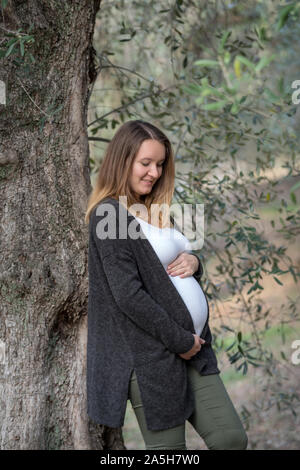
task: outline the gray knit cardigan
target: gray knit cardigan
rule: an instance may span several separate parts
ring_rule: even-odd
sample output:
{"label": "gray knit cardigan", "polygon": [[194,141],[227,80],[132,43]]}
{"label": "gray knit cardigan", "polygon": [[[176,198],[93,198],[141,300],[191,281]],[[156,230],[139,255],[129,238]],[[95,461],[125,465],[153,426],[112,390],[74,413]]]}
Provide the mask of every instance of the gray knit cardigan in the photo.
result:
{"label": "gray knit cardigan", "polygon": [[[92,210],[89,225],[89,254],[88,259],[89,281],[88,308],[87,377],[87,415],[97,423],[112,427],[121,427],[124,423],[130,379],[133,369],[136,373],[144,409],[148,430],[161,430],[170,428],[184,423],[194,410],[194,399],[187,373],[187,361],[178,355],[192,349],[195,331],[190,313],[150,243],[145,236],[135,239],[130,237],[122,238],[119,228],[120,217],[126,221],[127,229],[131,223],[143,234],[140,224],[118,200],[111,198],[105,198]],[[206,341],[199,352],[188,361],[202,375],[219,374],[216,356],[211,346],[212,337],[207,319],[201,337]],[[102,227],[101,222],[116,223],[116,238],[103,238],[98,236]],[[202,267],[199,259],[199,267],[194,276],[201,285]]]}

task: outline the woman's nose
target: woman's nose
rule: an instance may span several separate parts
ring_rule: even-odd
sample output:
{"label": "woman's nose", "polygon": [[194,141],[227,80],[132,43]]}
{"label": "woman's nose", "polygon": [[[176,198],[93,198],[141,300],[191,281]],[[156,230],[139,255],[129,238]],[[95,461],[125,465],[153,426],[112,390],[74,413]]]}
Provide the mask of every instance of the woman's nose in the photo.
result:
{"label": "woman's nose", "polygon": [[156,168],[151,168],[148,173],[148,176],[153,179],[156,179],[159,175],[158,169]]}

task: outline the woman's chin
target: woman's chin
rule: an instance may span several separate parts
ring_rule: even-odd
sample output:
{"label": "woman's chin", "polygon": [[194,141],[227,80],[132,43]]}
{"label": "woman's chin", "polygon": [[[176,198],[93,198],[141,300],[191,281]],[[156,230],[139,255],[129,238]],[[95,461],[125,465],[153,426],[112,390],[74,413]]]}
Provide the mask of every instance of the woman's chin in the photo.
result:
{"label": "woman's chin", "polygon": [[152,190],[152,187],[148,188],[144,188],[139,191],[139,195],[142,196],[149,194]]}

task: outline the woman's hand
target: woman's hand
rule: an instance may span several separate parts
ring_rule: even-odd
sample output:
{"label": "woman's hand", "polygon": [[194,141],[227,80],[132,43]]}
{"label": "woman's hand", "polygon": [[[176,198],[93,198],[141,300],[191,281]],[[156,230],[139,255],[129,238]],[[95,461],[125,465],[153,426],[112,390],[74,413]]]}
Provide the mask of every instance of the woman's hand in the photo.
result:
{"label": "woman's hand", "polygon": [[192,348],[188,351],[186,353],[180,354],[178,355],[184,359],[188,360],[197,353],[201,349],[201,345],[205,343],[205,340],[204,340],[197,335],[195,334],[193,334],[194,338],[194,344]]}
{"label": "woman's hand", "polygon": [[199,266],[199,261],[195,255],[183,252],[170,264],[168,266],[167,273],[171,275],[171,276],[175,276],[180,275],[180,278],[190,277],[196,272]]}

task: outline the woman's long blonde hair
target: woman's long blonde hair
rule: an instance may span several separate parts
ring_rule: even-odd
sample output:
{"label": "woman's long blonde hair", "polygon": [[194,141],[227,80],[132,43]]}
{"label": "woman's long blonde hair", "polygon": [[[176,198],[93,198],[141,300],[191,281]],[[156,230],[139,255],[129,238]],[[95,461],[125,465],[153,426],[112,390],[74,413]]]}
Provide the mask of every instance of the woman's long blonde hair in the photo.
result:
{"label": "woman's long blonde hair", "polygon": [[[168,224],[168,209],[171,205],[174,189],[175,168],[174,163],[174,156],[171,144],[169,140],[165,134],[152,124],[141,120],[132,120],[124,123],[119,128],[108,145],[102,163],[100,167],[95,186],[89,197],[85,217],[85,223],[89,224],[90,214],[94,207],[104,198],[109,197],[119,200],[119,196],[127,196],[127,204],[128,208],[133,204],[140,203],[132,191],[129,185],[129,177],[133,164],[135,158],[143,141],[147,139],[153,139],[158,141],[165,146],[165,159],[161,176],[154,185],[150,194],[145,195],[143,199],[143,203],[146,207],[149,215],[152,204],[156,204],[163,205],[157,216],[161,227]],[[151,213],[155,215],[155,210]]]}

